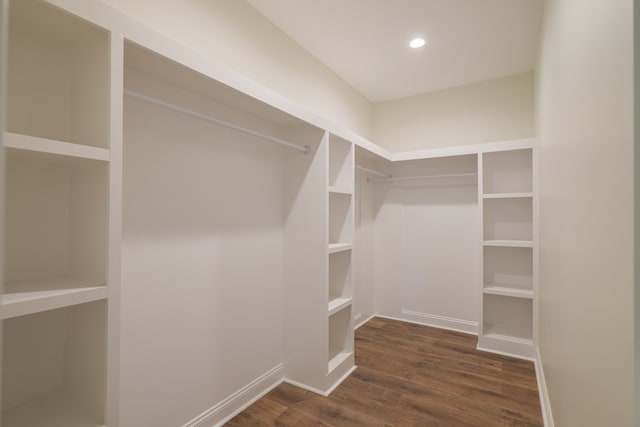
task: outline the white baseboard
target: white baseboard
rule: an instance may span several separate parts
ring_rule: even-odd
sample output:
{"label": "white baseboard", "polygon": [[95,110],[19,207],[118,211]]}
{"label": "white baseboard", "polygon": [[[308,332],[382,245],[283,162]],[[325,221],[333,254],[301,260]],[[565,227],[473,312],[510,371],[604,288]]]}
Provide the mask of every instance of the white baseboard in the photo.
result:
{"label": "white baseboard", "polygon": [[323,391],[319,389],[312,387],[306,385],[290,379],[286,378],[283,379],[283,382],[290,384],[294,386],[314,393],[322,396],[327,397],[345,380],[358,368],[354,365],[339,379],[326,391]]}
{"label": "white baseboard", "polygon": [[478,323],[471,321],[417,312],[406,310],[401,310],[401,317],[397,317],[385,316],[376,314],[375,317],[378,317],[407,322],[449,330],[475,335],[478,335]]}
{"label": "white baseboard", "polygon": [[539,393],[544,425],[546,427],[554,427],[554,423],[551,408],[543,367],[541,356],[539,349],[536,345],[535,354],[535,362],[536,376]]}
{"label": "white baseboard", "polygon": [[283,382],[282,378],[284,365],[281,363],[248,384],[225,399],[183,425],[183,427],[205,427],[220,426],[227,422],[277,386]]}

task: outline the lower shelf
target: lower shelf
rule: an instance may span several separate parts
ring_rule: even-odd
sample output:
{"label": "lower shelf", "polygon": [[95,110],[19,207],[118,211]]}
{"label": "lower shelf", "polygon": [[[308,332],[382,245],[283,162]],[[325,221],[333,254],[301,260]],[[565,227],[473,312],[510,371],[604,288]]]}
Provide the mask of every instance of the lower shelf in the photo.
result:
{"label": "lower shelf", "polygon": [[328,373],[332,372],[337,368],[345,361],[349,359],[353,353],[351,352],[340,352],[331,358],[328,364]]}
{"label": "lower shelf", "polygon": [[103,427],[104,423],[102,419],[89,411],[81,404],[77,402],[63,392],[56,392],[40,398],[34,399],[28,402],[9,409],[3,412],[2,417],[2,426],[7,427]]}
{"label": "lower shelf", "polygon": [[496,326],[492,326],[485,329],[483,336],[489,338],[493,339],[497,339],[510,342],[529,345],[533,343],[530,330],[518,330],[507,328],[501,328]]}
{"label": "lower shelf", "polygon": [[107,298],[107,287],[99,284],[67,277],[56,277],[45,279],[28,281],[12,282],[5,284],[5,289],[2,298],[2,318],[5,319],[89,302]]}

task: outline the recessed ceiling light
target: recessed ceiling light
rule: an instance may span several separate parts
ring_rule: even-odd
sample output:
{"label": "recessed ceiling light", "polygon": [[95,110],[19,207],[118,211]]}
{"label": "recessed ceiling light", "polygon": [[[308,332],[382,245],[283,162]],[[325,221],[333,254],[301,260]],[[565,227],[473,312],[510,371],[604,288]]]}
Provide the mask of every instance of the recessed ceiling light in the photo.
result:
{"label": "recessed ceiling light", "polygon": [[409,44],[410,47],[416,49],[421,47],[425,45],[426,41],[422,38],[416,38],[412,40],[411,40]]}

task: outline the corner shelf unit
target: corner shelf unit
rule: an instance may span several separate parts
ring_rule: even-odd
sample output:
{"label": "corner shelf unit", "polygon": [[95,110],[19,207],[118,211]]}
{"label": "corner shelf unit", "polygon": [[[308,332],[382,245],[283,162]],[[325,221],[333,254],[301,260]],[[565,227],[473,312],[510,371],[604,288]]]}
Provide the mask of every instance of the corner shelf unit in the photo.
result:
{"label": "corner shelf unit", "polygon": [[329,273],[328,294],[328,374],[341,377],[353,367],[354,360],[353,349],[353,326],[352,313],[353,260],[354,204],[354,181],[355,177],[354,148],[352,143],[329,133],[328,154],[328,177],[327,181],[328,197],[328,269]]}
{"label": "corner shelf unit", "polygon": [[481,318],[478,345],[479,349],[528,358],[534,357],[535,332],[537,309],[536,234],[536,208],[534,147],[511,150],[481,153],[479,157],[479,170],[483,172],[479,187],[479,199],[481,203],[483,231],[482,252],[482,288],[480,306]]}
{"label": "corner shelf unit", "polygon": [[3,403],[1,424],[7,427],[42,426],[88,427],[104,425],[106,416],[107,360],[107,324],[110,166],[110,44],[108,32],[43,2],[32,0],[12,0],[10,5],[7,60],[6,128],[2,129],[6,163],[5,195],[4,288],[1,300],[3,324]]}

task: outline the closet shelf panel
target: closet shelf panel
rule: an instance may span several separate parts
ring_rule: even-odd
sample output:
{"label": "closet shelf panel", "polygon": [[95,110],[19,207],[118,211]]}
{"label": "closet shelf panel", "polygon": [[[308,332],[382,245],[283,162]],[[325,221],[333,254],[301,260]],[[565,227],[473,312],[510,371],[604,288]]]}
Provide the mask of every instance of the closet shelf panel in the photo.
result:
{"label": "closet shelf panel", "polygon": [[483,246],[511,247],[529,247],[529,248],[533,247],[533,241],[527,240],[487,240],[483,241]]}
{"label": "closet shelf panel", "polygon": [[512,297],[529,299],[533,299],[533,290],[515,288],[502,285],[497,285],[493,284],[483,287],[483,293],[485,294],[498,295]]}
{"label": "closet shelf panel", "polygon": [[49,139],[26,135],[8,132],[4,132],[4,147],[38,153],[93,160],[104,161],[109,161],[110,157],[110,153],[108,149],[89,146]]}
{"label": "closet shelf panel", "polygon": [[345,308],[350,306],[352,303],[352,299],[347,297],[339,297],[330,301],[328,305],[328,315],[332,315]]}
{"label": "closet shelf panel", "polygon": [[483,195],[484,200],[485,199],[499,199],[520,198],[532,198],[534,193],[530,192],[507,193],[509,192],[506,193],[487,193]]}
{"label": "closet shelf panel", "polygon": [[108,294],[106,286],[82,280],[66,277],[57,277],[53,278],[5,283],[5,292],[2,296],[2,318],[6,319],[79,304],[106,299]]}
{"label": "closet shelf panel", "polygon": [[3,416],[3,427],[23,427],[36,426],[59,427],[103,427],[104,423],[99,417],[89,411],[80,403],[75,401],[62,391],[53,393],[17,406],[4,411]]}
{"label": "closet shelf panel", "polygon": [[501,340],[520,344],[531,345],[533,344],[532,337],[531,339],[532,334],[531,330],[523,330],[525,329],[518,330],[511,328],[503,327],[495,325],[496,326],[490,326],[485,329],[484,337],[488,338]]}
{"label": "closet shelf panel", "polygon": [[328,190],[330,194],[331,193],[342,194],[351,195],[353,194],[353,190],[349,188],[343,187],[333,186],[329,186]]}
{"label": "closet shelf panel", "polygon": [[352,249],[352,244],[350,243],[333,243],[328,245],[328,253],[330,254],[340,252],[347,251]]}
{"label": "closet shelf panel", "polygon": [[349,359],[352,355],[352,352],[340,352],[331,358],[328,364],[328,373],[332,372],[336,369],[343,363]]}

